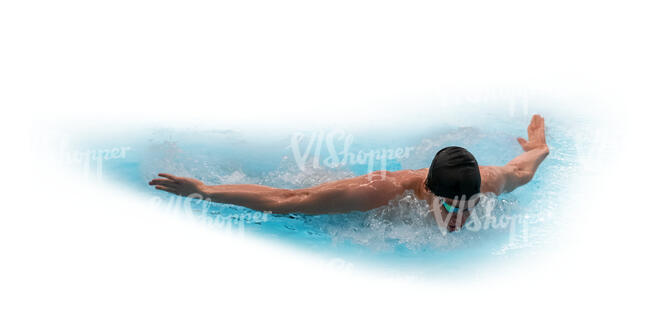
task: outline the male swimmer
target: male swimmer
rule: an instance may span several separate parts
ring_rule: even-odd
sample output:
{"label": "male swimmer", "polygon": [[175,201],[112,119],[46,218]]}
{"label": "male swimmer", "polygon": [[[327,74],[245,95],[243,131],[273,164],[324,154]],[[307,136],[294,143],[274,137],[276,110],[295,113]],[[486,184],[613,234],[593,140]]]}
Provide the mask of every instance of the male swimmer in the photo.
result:
{"label": "male swimmer", "polygon": [[222,185],[209,186],[196,179],[176,176],[163,173],[148,183],[157,189],[183,196],[198,194],[194,197],[221,203],[234,204],[260,211],[269,211],[282,214],[291,213],[317,214],[344,213],[354,211],[367,211],[384,205],[407,190],[413,190],[417,199],[426,201],[436,223],[450,231],[459,230],[466,222],[473,208],[479,201],[481,193],[491,192],[497,195],[508,192],[529,182],[541,163],[550,152],[545,139],[544,119],[539,115],[534,115],[528,127],[528,140],[517,138],[524,152],[503,166],[479,166],[473,155],[463,147],[449,146],[437,152],[430,167],[416,170],[378,171],[362,176],[324,183],[313,187],[300,189],[284,189],[252,184]]}

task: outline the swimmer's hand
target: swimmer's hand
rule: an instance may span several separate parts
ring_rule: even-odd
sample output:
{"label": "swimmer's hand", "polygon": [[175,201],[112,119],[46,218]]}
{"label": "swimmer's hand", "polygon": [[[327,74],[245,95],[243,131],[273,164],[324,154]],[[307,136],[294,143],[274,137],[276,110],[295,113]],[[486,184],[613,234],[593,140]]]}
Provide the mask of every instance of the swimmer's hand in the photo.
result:
{"label": "swimmer's hand", "polygon": [[544,119],[540,115],[534,114],[528,128],[528,141],[518,136],[517,140],[523,149],[523,153],[513,159],[504,166],[483,166],[482,176],[485,180],[482,184],[481,192],[493,192],[498,195],[505,192],[510,192],[519,187],[531,181],[538,167],[550,152],[546,142],[545,136]]}
{"label": "swimmer's hand", "polygon": [[528,127],[528,141],[518,136],[517,140],[522,147],[524,151],[528,152],[529,151],[540,148],[549,150],[548,149],[545,138],[545,133],[544,118],[538,114],[534,114],[532,118],[530,123]]}
{"label": "swimmer's hand", "polygon": [[206,186],[200,181],[196,179],[184,177],[179,177],[169,174],[161,173],[157,175],[164,178],[155,178],[149,182],[149,185],[155,186],[155,189],[166,191],[181,196],[188,196],[192,194],[203,194]]}

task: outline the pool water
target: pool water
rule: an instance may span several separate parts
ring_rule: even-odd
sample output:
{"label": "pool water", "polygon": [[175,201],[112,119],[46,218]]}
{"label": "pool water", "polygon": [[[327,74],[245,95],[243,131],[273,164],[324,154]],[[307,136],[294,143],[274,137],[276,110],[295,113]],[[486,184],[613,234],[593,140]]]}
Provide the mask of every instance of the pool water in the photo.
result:
{"label": "pool water", "polygon": [[[470,110],[472,117],[460,113],[439,121],[379,132],[367,129],[354,131],[331,128],[315,131],[252,134],[232,129],[152,128],[119,133],[108,131],[105,136],[77,138],[73,148],[83,151],[126,147],[126,153],[90,163],[90,174],[101,174],[102,181],[116,182],[141,195],[143,201],[171,210],[184,207],[183,199],[151,188],[146,183],[161,172],[198,178],[208,184],[252,183],[285,188],[300,188],[383,169],[388,171],[425,168],[439,149],[451,145],[463,146],[473,153],[481,165],[503,165],[522,152],[515,137],[526,137],[526,128],[534,111],[518,114]],[[416,200],[410,191],[396,198],[387,206],[366,212],[312,216],[297,214],[286,215],[258,213],[243,207],[192,200],[187,222],[199,222],[212,229],[268,239],[331,258],[354,264],[386,265],[425,273],[443,268],[456,269],[469,265],[530,255],[550,245],[564,225],[562,197],[571,194],[573,180],[580,173],[582,160],[594,149],[594,138],[590,136],[588,120],[566,118],[547,111],[545,115],[547,139],[551,151],[530,183],[510,193],[499,196],[489,195],[483,198],[463,230],[452,233],[442,232],[427,216],[426,202]],[[376,159],[370,165],[369,152],[374,156],[391,152],[392,156]],[[337,156],[339,164],[332,163],[333,155]],[[347,161],[341,161],[346,152]]]}

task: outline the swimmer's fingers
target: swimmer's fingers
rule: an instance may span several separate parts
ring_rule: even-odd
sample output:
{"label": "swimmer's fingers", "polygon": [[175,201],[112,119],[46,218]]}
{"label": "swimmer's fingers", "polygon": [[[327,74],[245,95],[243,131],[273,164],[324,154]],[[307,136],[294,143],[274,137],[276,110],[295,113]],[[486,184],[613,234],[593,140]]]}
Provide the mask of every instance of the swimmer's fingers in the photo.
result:
{"label": "swimmer's fingers", "polygon": [[523,147],[527,144],[529,143],[525,140],[525,139],[521,137],[517,137],[517,140],[522,147]]}
{"label": "swimmer's fingers", "polygon": [[532,119],[530,125],[529,124],[528,131],[529,135],[540,130],[544,130],[544,118],[538,114],[535,114]]}
{"label": "swimmer's fingers", "polygon": [[545,134],[544,122],[544,118],[538,114],[534,114],[532,118],[530,123],[527,129],[528,137],[528,141],[518,136],[517,140],[524,150],[527,151],[534,148],[539,146],[546,145]]}
{"label": "swimmer's fingers", "polygon": [[166,179],[156,178],[158,179],[154,179],[149,182],[149,185],[163,185],[169,187],[175,187],[179,185],[178,183],[172,180]]}
{"label": "swimmer's fingers", "polygon": [[542,117],[537,114],[533,115],[533,116],[527,129],[529,137],[530,138],[531,136],[538,127],[539,129],[541,118]]}
{"label": "swimmer's fingers", "polygon": [[535,146],[529,141],[528,141],[521,137],[517,137],[517,140],[520,145],[524,151],[528,151],[532,149]]}
{"label": "swimmer's fingers", "polygon": [[165,173],[159,173],[158,176],[164,177],[174,181],[179,181],[180,177],[177,177],[173,175]]}
{"label": "swimmer's fingers", "polygon": [[170,193],[177,194],[177,190],[173,188],[166,187],[161,185],[157,185],[156,187],[155,185],[155,189],[169,192]]}
{"label": "swimmer's fingers", "polygon": [[517,137],[517,140],[521,146],[526,150],[526,146],[530,144],[540,140],[545,141],[544,120],[542,116],[538,114],[534,114],[527,129],[528,136],[528,140],[521,137]]}
{"label": "swimmer's fingers", "polygon": [[545,136],[544,119],[539,114],[534,115],[530,125],[528,129],[529,140],[541,142],[545,142]]}

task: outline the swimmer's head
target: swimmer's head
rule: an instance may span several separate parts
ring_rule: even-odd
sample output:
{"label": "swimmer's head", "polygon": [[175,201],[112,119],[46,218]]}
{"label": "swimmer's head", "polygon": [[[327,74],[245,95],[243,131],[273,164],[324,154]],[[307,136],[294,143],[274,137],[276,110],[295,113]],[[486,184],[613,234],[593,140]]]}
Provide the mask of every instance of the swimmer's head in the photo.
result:
{"label": "swimmer's head", "polygon": [[462,147],[452,146],[441,149],[436,155],[431,164],[425,183],[426,188],[437,196],[453,199],[464,195],[469,198],[480,192],[481,178],[477,161],[471,153]]}
{"label": "swimmer's head", "polygon": [[[471,206],[475,204],[474,200],[480,192],[481,178],[477,161],[471,153],[462,147],[452,146],[442,149],[437,153],[432,162],[425,183],[426,189],[440,198],[440,206],[444,218],[447,213],[454,213],[448,210],[458,206],[463,206],[467,207],[470,200],[472,200]],[[462,221],[458,227],[450,230],[460,229],[469,216],[469,211],[464,211],[462,217]],[[461,200],[467,200],[459,205],[458,204]],[[442,202],[449,203],[443,205]],[[449,205],[443,209],[444,205]]]}

